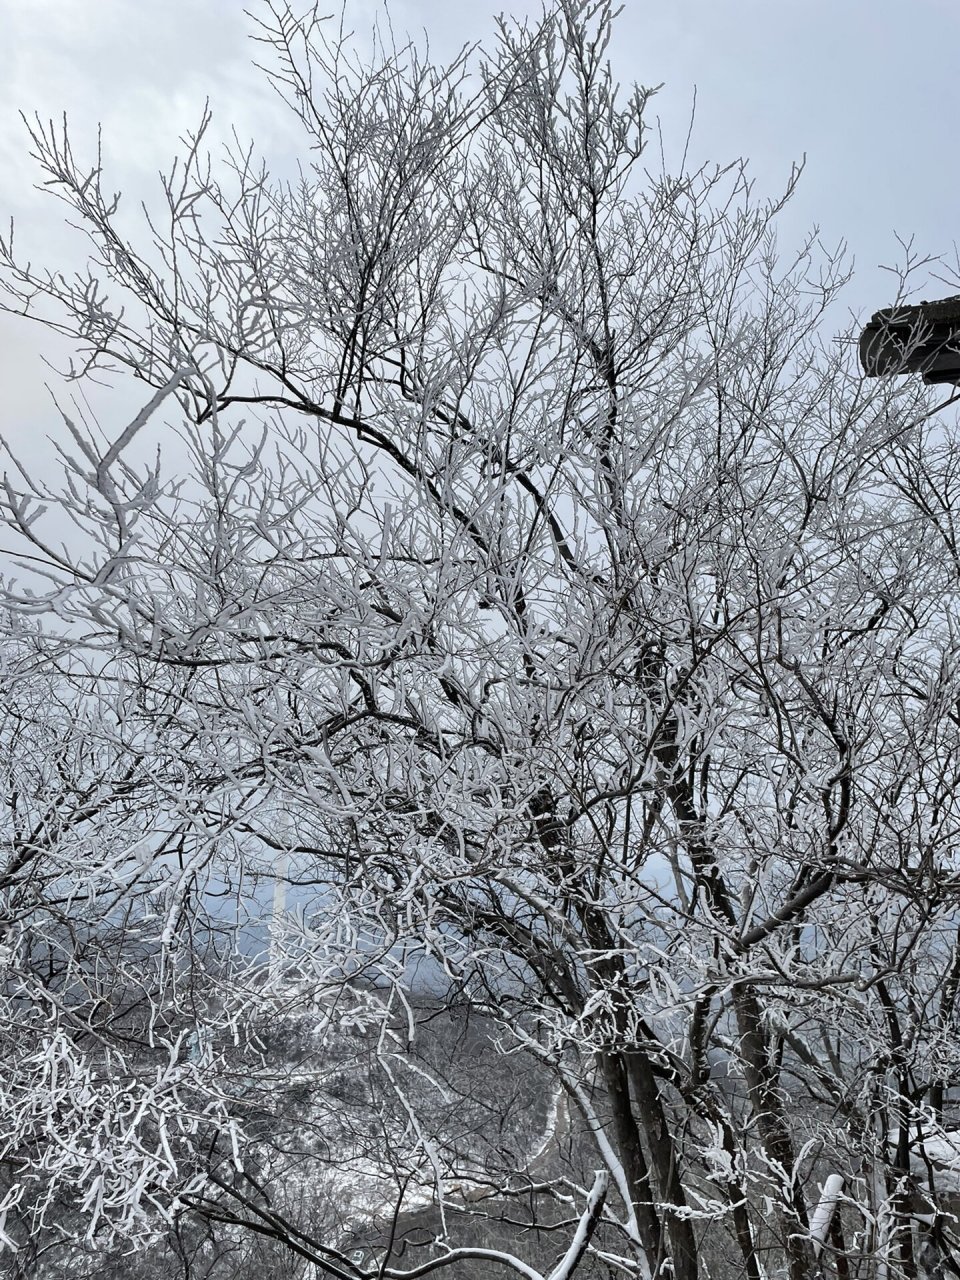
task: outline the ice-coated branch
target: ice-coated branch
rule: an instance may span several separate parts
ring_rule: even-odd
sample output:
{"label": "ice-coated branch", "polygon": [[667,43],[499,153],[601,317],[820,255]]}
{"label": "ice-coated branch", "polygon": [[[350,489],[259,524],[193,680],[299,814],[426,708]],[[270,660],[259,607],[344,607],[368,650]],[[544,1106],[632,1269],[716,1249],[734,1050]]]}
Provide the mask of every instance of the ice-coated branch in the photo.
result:
{"label": "ice-coated branch", "polygon": [[380,1275],[396,1280],[412,1280],[465,1259],[483,1259],[501,1264],[529,1280],[572,1280],[579,1265],[585,1255],[600,1219],[609,1183],[609,1176],[605,1170],[598,1170],[595,1175],[586,1203],[566,1252],[556,1266],[545,1276],[512,1254],[498,1250],[461,1248],[452,1250],[413,1269],[382,1268],[376,1272],[368,1272],[369,1276]]}
{"label": "ice-coated branch", "polygon": [[571,1280],[589,1245],[600,1219],[609,1183],[609,1176],[606,1170],[597,1170],[586,1205],[566,1253],[559,1263],[549,1274],[546,1280]]}
{"label": "ice-coated branch", "polygon": [[814,1245],[814,1252],[818,1257],[827,1238],[832,1220],[842,1197],[844,1182],[842,1175],[830,1173],[824,1182],[819,1200],[810,1219],[810,1237]]}

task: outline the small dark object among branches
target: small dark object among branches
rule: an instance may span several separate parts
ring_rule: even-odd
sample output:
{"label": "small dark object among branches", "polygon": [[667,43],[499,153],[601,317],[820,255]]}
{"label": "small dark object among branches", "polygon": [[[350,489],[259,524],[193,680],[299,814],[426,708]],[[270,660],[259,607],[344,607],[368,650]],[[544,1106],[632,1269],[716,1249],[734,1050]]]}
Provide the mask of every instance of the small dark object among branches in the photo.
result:
{"label": "small dark object among branches", "polygon": [[922,373],[924,383],[960,385],[960,294],[943,299],[911,305],[901,305],[877,311],[861,334],[859,349],[861,365],[868,378],[890,374]]}

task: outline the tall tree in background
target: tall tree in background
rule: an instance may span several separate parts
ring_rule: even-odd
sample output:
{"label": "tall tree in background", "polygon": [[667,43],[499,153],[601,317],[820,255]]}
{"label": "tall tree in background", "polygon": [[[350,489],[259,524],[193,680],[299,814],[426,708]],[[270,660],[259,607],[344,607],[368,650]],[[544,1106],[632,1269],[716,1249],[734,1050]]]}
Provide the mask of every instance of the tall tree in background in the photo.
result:
{"label": "tall tree in background", "polygon": [[[35,160],[95,246],[82,279],[36,269],[3,244],[4,304],[75,340],[80,380],[123,371],[146,387],[143,413],[114,429],[63,414],[60,481],[9,464],[1,504],[23,568],[5,585],[2,1103],[0,1215],[22,1274],[50,1274],[164,1237],[187,1275],[265,1274],[320,1274],[346,1278],[515,1273],[528,1277],[910,1277],[954,1263],[950,1212],[960,1167],[951,1090],[958,1075],[960,646],[956,625],[960,441],[919,385],[860,380],[849,344],[826,335],[847,271],[812,240],[783,263],[771,230],[783,201],[758,203],[742,167],[657,174],[645,160],[647,92],[619,93],[608,64],[609,4],[562,0],[536,25],[503,23],[491,48],[438,69],[411,47],[361,55],[318,16],[266,2],[254,18],[266,70],[305,133],[299,178],[276,182],[250,149],[207,160],[202,120],[139,240],[127,238],[118,200],[54,125],[31,127]],[[406,1229],[427,1200],[437,1207],[426,1242]]]}

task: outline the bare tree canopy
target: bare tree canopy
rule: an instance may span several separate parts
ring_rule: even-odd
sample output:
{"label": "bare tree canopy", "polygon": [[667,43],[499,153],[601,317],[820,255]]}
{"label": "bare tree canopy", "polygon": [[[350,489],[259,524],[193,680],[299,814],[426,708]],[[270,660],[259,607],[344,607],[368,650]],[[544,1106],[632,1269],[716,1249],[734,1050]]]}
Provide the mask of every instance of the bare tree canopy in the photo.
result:
{"label": "bare tree canopy", "polygon": [[11,235],[0,246],[0,304],[72,340],[75,379],[142,383],[141,413],[99,423],[67,406],[54,426],[61,473],[43,474],[8,450],[0,500],[5,529],[0,723],[3,827],[0,1058],[0,1237],[12,1276],[451,1277],[894,1280],[958,1273],[960,881],[960,639],[958,635],[960,450],[955,420],[918,381],[860,376],[844,258],[810,242],[780,258],[773,229],[784,199],[758,200],[742,165],[668,174],[647,149],[648,91],[617,87],[607,57],[613,18],[607,0],[558,0],[536,24],[503,21],[491,45],[439,67],[414,46],[361,48],[332,21],[267,0],[252,12],[259,61],[303,131],[302,169],[280,181],[246,144],[211,160],[206,114],[136,229],[96,158],[81,158],[64,124],[29,125],[39,175],[91,239],[89,268],[78,278],[22,260]]}

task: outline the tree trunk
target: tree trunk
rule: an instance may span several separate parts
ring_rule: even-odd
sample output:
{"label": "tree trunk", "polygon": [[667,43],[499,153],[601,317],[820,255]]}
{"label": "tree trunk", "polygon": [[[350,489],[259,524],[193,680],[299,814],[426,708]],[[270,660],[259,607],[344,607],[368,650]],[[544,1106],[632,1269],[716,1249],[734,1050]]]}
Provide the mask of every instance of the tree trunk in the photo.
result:
{"label": "tree trunk", "polygon": [[[655,1076],[648,1059],[642,1051],[634,1051],[627,1056],[627,1070],[636,1110],[641,1118],[662,1202],[680,1209],[686,1205],[675,1144],[672,1137]],[[695,1239],[690,1221],[667,1210],[665,1211],[675,1280],[696,1280],[698,1273]]]}
{"label": "tree trunk", "polygon": [[604,1052],[600,1054],[602,1075],[611,1112],[617,1151],[623,1166],[632,1203],[628,1206],[635,1214],[640,1242],[649,1261],[651,1272],[655,1275],[663,1257],[663,1231],[655,1207],[646,1159],[642,1147],[639,1129],[631,1106],[628,1079],[622,1056],[618,1053]]}
{"label": "tree trunk", "polygon": [[[794,1172],[795,1157],[789,1128],[774,1072],[769,1059],[767,1041],[762,1025],[760,1006],[755,994],[748,986],[737,987],[734,999],[746,1083],[766,1157],[783,1169],[785,1180]],[[783,1211],[779,1214],[782,1243],[787,1256],[791,1280],[807,1280],[817,1272],[809,1237],[806,1205],[799,1185],[792,1179],[783,1185]]]}

